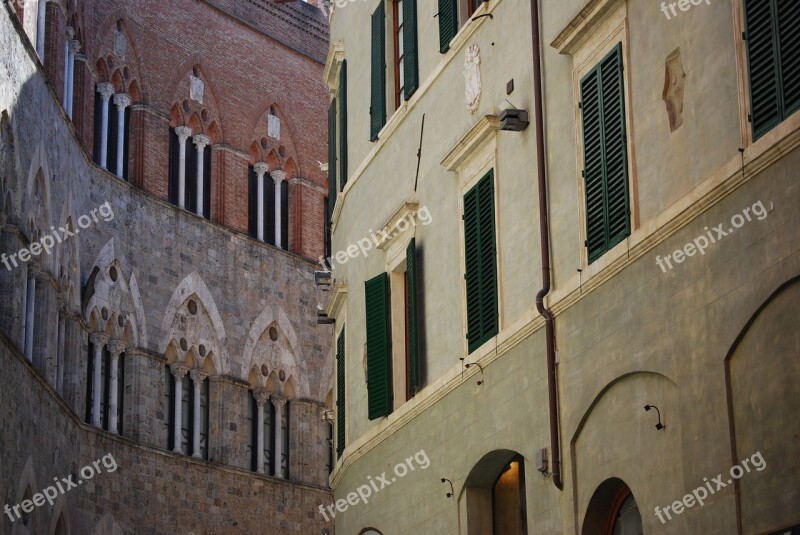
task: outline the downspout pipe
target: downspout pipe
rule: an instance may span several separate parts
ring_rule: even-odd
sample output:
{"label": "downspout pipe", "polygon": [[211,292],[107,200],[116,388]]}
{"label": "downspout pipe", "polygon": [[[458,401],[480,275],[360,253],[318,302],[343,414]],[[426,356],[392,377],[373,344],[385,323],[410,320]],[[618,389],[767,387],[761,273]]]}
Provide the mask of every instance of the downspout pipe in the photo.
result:
{"label": "downspout pipe", "polygon": [[555,356],[554,320],[552,313],[544,306],[544,298],[549,294],[551,287],[551,273],[550,242],[548,216],[547,188],[544,134],[540,34],[539,0],[531,0],[531,14],[534,100],[539,213],[542,276],[543,286],[536,296],[537,311],[545,318],[547,376],[549,408],[549,425],[551,444],[552,481],[559,490],[564,490],[561,472],[560,433],[559,429],[557,383]]}

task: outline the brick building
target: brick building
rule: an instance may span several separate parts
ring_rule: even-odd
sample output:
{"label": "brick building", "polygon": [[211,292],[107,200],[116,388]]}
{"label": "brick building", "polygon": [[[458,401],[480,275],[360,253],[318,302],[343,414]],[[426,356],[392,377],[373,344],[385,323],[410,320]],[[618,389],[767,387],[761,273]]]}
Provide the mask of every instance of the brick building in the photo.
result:
{"label": "brick building", "polygon": [[[328,45],[328,22],[313,2],[291,1],[6,0],[0,13],[0,198],[0,338],[0,497],[10,508],[0,523],[0,535],[91,533],[319,533],[328,528],[316,512],[318,504],[329,502],[331,374],[330,327],[318,324],[317,305],[326,299],[314,283],[315,260],[325,251],[324,226],[327,92],[320,80]],[[36,499],[56,478],[86,482],[39,507]],[[91,482],[82,468],[103,457],[116,462],[99,465]]]}

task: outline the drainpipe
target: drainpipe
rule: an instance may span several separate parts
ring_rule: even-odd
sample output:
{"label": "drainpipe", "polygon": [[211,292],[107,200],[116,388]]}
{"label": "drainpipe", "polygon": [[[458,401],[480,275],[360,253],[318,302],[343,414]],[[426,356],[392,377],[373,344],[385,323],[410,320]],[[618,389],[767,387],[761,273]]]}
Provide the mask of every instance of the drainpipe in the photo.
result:
{"label": "drainpipe", "polygon": [[544,298],[550,291],[551,286],[550,273],[550,253],[546,172],[544,139],[543,110],[539,10],[539,0],[531,0],[532,49],[533,53],[533,72],[537,162],[540,240],[543,288],[537,293],[536,300],[537,309],[545,320],[547,373],[549,408],[549,423],[551,443],[552,471],[552,481],[559,490],[563,490],[563,483],[561,475],[560,446],[558,412],[554,330],[554,319],[551,312],[544,306]]}

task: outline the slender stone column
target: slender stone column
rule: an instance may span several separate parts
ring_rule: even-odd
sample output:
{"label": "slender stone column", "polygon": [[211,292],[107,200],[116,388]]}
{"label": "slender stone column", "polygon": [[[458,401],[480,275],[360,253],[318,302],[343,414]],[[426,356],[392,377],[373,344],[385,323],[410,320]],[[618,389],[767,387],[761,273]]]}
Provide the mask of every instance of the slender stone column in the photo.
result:
{"label": "slender stone column", "polygon": [[110,367],[109,404],[109,416],[108,431],[118,435],[118,415],[119,377],[118,371],[119,365],[119,358],[126,348],[124,344],[118,340],[113,340],[108,343],[108,347],[110,352]]}
{"label": "slender stone column", "polygon": [[265,389],[260,388],[253,391],[253,393],[257,406],[257,422],[256,426],[257,448],[257,472],[263,474],[265,473],[264,466],[264,442],[265,438],[264,433],[264,425],[265,405],[268,395]]}
{"label": "slender stone column", "polygon": [[63,395],[64,370],[65,364],[65,340],[66,318],[68,314],[68,309],[60,297],[58,300],[58,307],[59,311],[58,316],[57,330],[56,367],[55,388],[59,395]]}
{"label": "slender stone column", "polygon": [[188,367],[179,363],[170,365],[171,372],[175,380],[174,417],[174,428],[173,439],[174,443],[173,452],[183,454],[183,450],[181,444],[182,414],[182,404],[183,388],[182,379],[189,371]]}
{"label": "slender stone column", "polygon": [[38,55],[42,64],[45,62],[45,42],[46,20],[46,8],[47,0],[39,0],[37,8],[37,25],[36,48],[37,55]]}
{"label": "slender stone column", "polygon": [[254,165],[254,169],[257,179],[257,239],[260,241],[264,241],[264,213],[265,209],[264,204],[264,181],[265,175],[268,171],[268,165],[263,162],[259,162]]}
{"label": "slender stone column", "polygon": [[35,311],[36,280],[37,268],[36,264],[29,264],[28,268],[26,294],[25,317],[25,334],[24,353],[27,359],[32,362],[33,358],[34,325]]}
{"label": "slender stone column", "polygon": [[71,120],[73,116],[74,100],[74,71],[75,61],[80,49],[80,42],[76,40],[70,40],[68,45],[69,49],[67,79],[66,112]]}
{"label": "slender stone column", "polygon": [[270,398],[275,410],[275,421],[272,423],[275,430],[275,442],[273,450],[273,457],[275,465],[275,477],[284,478],[281,462],[283,451],[283,432],[282,423],[283,411],[286,404],[287,400],[274,395]]}
{"label": "slender stone column", "polygon": [[131,103],[131,99],[127,94],[121,93],[114,96],[114,102],[117,108],[118,117],[117,124],[117,150],[116,173],[117,177],[123,178],[124,157],[125,137],[125,110]]}
{"label": "slender stone column", "polygon": [[192,130],[184,126],[174,128],[179,140],[179,165],[178,188],[178,204],[180,208],[185,209],[186,170],[186,143],[188,139],[192,134]]}
{"label": "slender stone column", "polygon": [[109,338],[101,333],[95,333],[89,336],[92,343],[94,351],[93,372],[92,399],[92,419],[91,424],[96,427],[101,427],[102,423],[101,418],[101,400],[102,370],[102,356],[103,348],[108,342]]}
{"label": "slender stone column", "polygon": [[65,60],[64,67],[64,76],[63,101],[64,109],[67,110],[68,106],[68,88],[69,68],[70,48],[70,44],[74,36],[74,30],[71,26],[67,26],[65,30],[66,35],[66,39],[64,43],[64,56]]}
{"label": "slender stone column", "polygon": [[281,208],[281,185],[286,176],[285,171],[275,170],[271,174],[275,184],[275,243],[276,247],[281,248],[282,246],[282,228],[281,223],[282,219]]}
{"label": "slender stone column", "polygon": [[194,384],[194,389],[193,404],[194,408],[193,423],[192,451],[193,451],[192,457],[197,458],[201,458],[200,436],[201,418],[201,389],[203,381],[209,376],[200,370],[192,370],[189,375]]}
{"label": "slender stone column", "polygon": [[114,88],[112,84],[108,83],[102,83],[97,85],[97,91],[101,94],[102,98],[101,129],[100,154],[100,166],[105,169],[108,169],[107,154],[108,156],[108,133],[109,101],[114,92]]}
{"label": "slender stone column", "polygon": [[207,135],[199,134],[193,137],[193,141],[197,149],[197,181],[196,179],[197,187],[196,197],[197,201],[196,214],[203,217],[204,215],[204,152],[210,141]]}

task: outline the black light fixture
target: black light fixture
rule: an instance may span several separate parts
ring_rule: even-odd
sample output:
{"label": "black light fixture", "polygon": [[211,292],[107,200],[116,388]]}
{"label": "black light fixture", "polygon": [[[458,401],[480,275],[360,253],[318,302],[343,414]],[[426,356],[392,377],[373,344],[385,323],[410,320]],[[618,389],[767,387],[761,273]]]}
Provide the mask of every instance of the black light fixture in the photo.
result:
{"label": "black light fixture", "polygon": [[454,496],[454,490],[452,482],[449,479],[445,478],[441,478],[441,482],[443,483],[448,482],[450,487],[450,492],[448,492],[446,496],[450,498]]}
{"label": "black light fixture", "polygon": [[[473,363],[469,363],[465,365],[466,369],[468,369],[472,366],[473,366],[477,365],[479,368],[482,376],[484,375],[484,371],[482,367],[479,363],[475,362]],[[481,386],[484,382],[483,378],[476,383]]]}
{"label": "black light fixture", "polygon": [[655,409],[657,412],[658,418],[658,422],[655,426],[657,430],[662,430],[666,427],[662,424],[661,419],[660,411],[655,405],[647,404],[643,407],[645,411],[650,411],[650,409]]}
{"label": "black light fixture", "polygon": [[500,123],[500,129],[506,131],[514,131],[516,132],[523,131],[530,125],[528,110],[516,109],[506,109],[501,112],[499,117]]}
{"label": "black light fixture", "polygon": [[318,287],[327,286],[331,285],[333,281],[333,277],[331,271],[315,271],[315,283]]}

